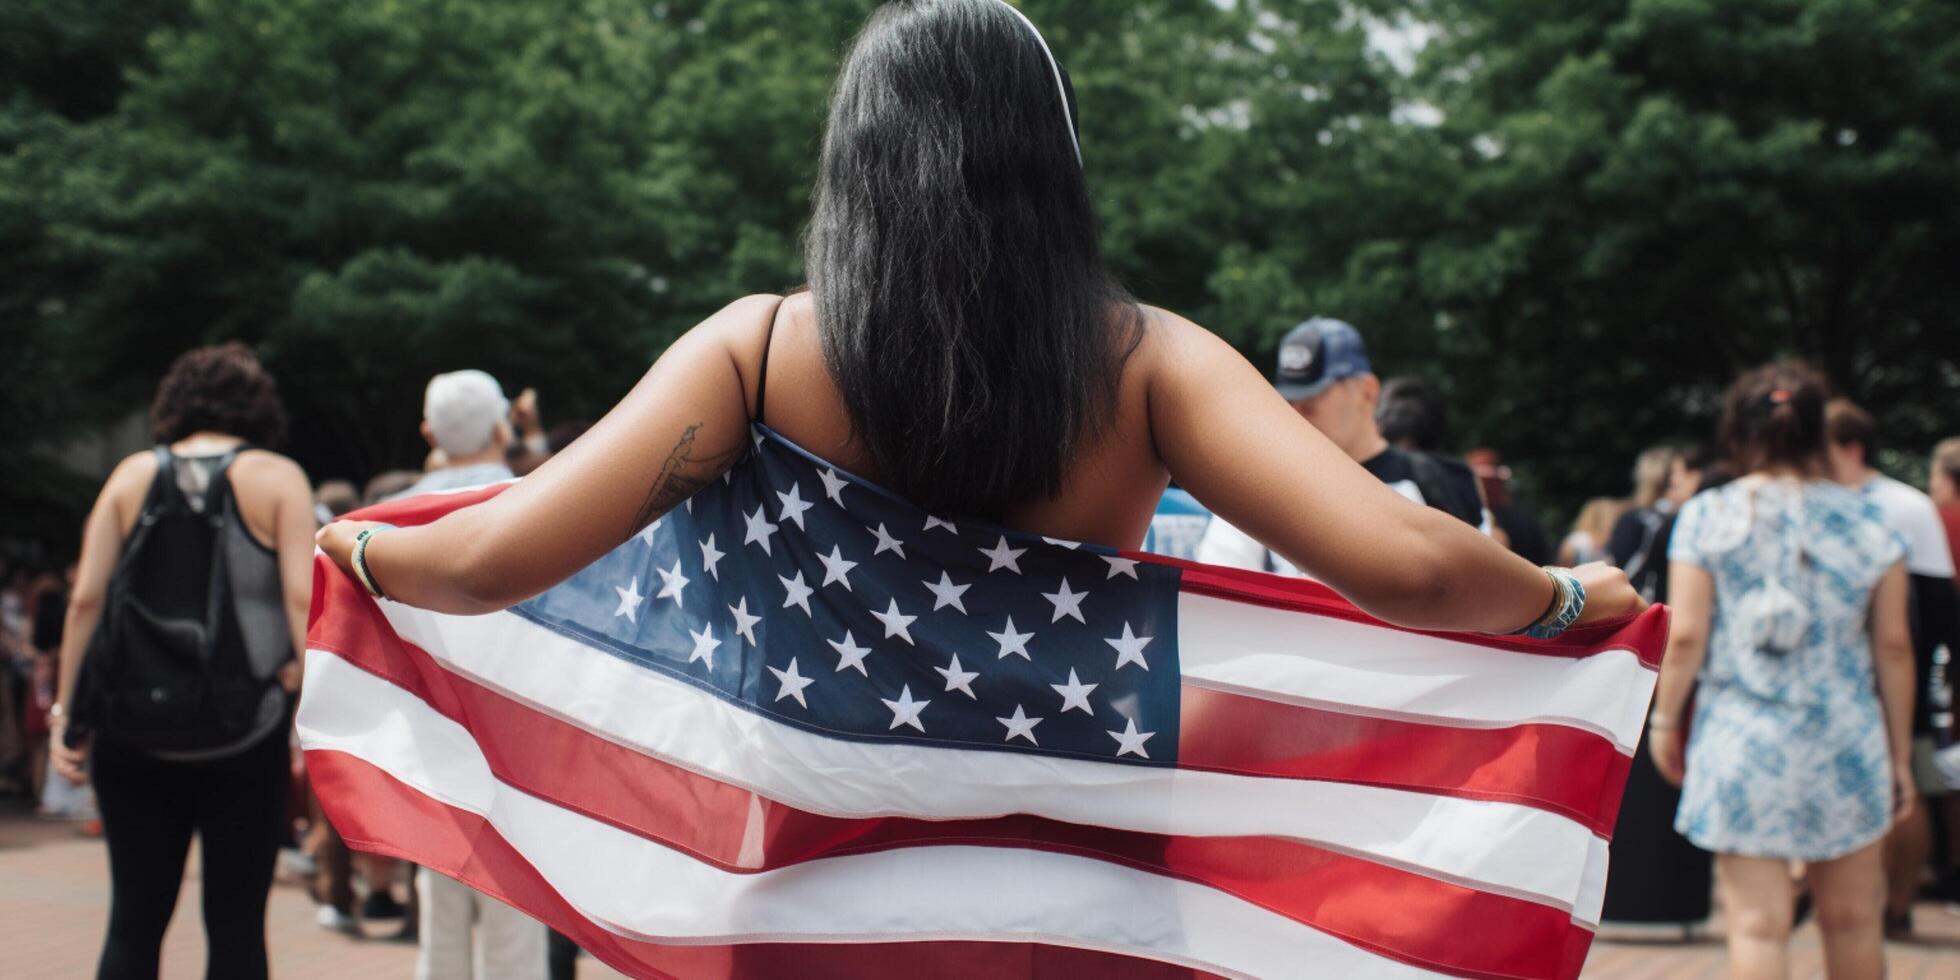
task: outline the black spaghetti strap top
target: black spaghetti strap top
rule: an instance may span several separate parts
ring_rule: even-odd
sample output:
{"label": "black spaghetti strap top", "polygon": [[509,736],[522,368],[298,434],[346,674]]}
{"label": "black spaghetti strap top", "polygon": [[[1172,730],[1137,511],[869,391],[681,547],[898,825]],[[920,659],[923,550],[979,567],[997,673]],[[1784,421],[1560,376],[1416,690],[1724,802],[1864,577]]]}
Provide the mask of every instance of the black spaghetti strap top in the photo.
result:
{"label": "black spaghetti strap top", "polygon": [[758,424],[766,424],[765,413],[767,372],[770,350],[773,344],[773,334],[782,306],[787,300],[786,296],[779,299],[773,311],[765,337],[764,348],[760,360],[754,421]]}

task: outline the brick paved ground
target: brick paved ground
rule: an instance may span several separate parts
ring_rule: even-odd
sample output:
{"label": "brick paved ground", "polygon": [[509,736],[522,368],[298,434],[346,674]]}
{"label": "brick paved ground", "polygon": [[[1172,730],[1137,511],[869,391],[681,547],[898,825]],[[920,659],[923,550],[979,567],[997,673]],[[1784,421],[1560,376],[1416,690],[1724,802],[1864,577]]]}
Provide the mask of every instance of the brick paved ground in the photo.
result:
{"label": "brick paved ground", "polygon": [[[73,825],[40,823],[9,809],[0,813],[0,976],[13,980],[64,980],[91,977],[106,914],[106,857],[99,841],[78,836]],[[379,940],[356,940],[325,932],[313,924],[314,907],[297,884],[282,880],[273,891],[267,925],[275,975],[283,980],[380,980],[411,975],[413,948]],[[1585,976],[1605,980],[1713,980],[1725,974],[1720,941],[1710,940],[1691,944],[1596,943]],[[1960,916],[1929,904],[1918,911],[1923,941],[1889,947],[1889,966],[1895,980],[1930,980],[1960,977]],[[165,945],[165,979],[202,977],[203,936],[197,916],[197,885],[194,863]],[[1794,942],[1798,977],[1821,976],[1818,939],[1814,925],[1801,930]],[[580,963],[581,980],[618,976],[587,958]]]}

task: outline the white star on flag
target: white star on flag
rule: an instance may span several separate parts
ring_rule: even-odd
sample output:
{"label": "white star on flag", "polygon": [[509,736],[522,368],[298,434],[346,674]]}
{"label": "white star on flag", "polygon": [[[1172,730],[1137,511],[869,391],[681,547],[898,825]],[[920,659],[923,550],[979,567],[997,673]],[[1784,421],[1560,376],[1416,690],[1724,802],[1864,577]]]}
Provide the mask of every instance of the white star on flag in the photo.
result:
{"label": "white star on flag", "polygon": [[705,661],[709,669],[713,669],[713,653],[721,645],[721,641],[713,636],[711,623],[705,625],[701,632],[688,631],[695,644],[687,662]]}
{"label": "white star on flag", "polygon": [[971,681],[980,675],[976,672],[966,671],[962,669],[958,656],[954,654],[948,668],[932,668],[946,679],[946,692],[958,690],[966,694],[969,698],[977,700],[977,696],[971,688]]}
{"label": "white star on flag", "polygon": [[1138,732],[1134,719],[1126,719],[1126,730],[1120,733],[1112,731],[1106,732],[1119,742],[1117,758],[1127,754],[1135,754],[1145,759],[1149,758],[1143,744],[1154,735],[1154,732]]}
{"label": "white star on flag", "polygon": [[1080,542],[1064,539],[1042,536],[1042,540],[1048,544],[1061,547],[1070,550],[1078,550],[1081,546]]}
{"label": "white star on flag", "polygon": [[1010,615],[1007,620],[1002,632],[989,632],[988,635],[996,641],[1000,647],[997,659],[1003,659],[1010,655],[1017,655],[1031,662],[1031,656],[1026,648],[1027,641],[1033,637],[1033,633],[1017,633]]}
{"label": "white star on flag", "polygon": [[1134,580],[1139,578],[1137,571],[1139,560],[1110,556],[1099,556],[1110,565],[1106,579],[1112,579],[1120,575],[1126,576]]}
{"label": "white star on flag", "polygon": [[821,586],[828,586],[834,583],[841,583],[847,592],[853,590],[847,574],[859,564],[845,559],[841,553],[841,547],[834,545],[829,556],[818,555],[818,560],[824,565],[825,575]]}
{"label": "white star on flag", "polygon": [[808,601],[813,593],[813,589],[805,584],[802,571],[798,571],[794,578],[778,576],[788,594],[781,608],[799,607],[808,616],[814,616]]}
{"label": "white star on flag", "polygon": [[894,716],[888,730],[897,728],[902,724],[910,726],[923,733],[925,729],[919,716],[930,701],[914,701],[909,691],[909,685],[902,688],[900,699],[896,701],[885,699],[880,700],[892,711]]}
{"label": "white star on flag", "polygon": [[901,560],[907,557],[903,549],[903,543],[888,533],[884,524],[880,523],[875,530],[869,527],[865,529],[874,534],[877,540],[873,556],[889,551],[895,552]]}
{"label": "white star on flag", "polygon": [[1088,695],[1097,688],[1099,684],[1084,684],[1078,678],[1075,670],[1071,667],[1067,685],[1049,685],[1064,697],[1063,713],[1073,709],[1078,709],[1093,716],[1094,713],[1088,701]]}
{"label": "white star on flag", "polygon": [[1108,638],[1104,641],[1117,651],[1118,655],[1114,669],[1118,670],[1128,663],[1134,663],[1148,670],[1149,666],[1142,653],[1144,647],[1152,641],[1152,636],[1139,637],[1134,634],[1129,623],[1125,622],[1122,636],[1118,638]]}
{"label": "white star on flag", "polygon": [[633,577],[628,587],[614,587],[619,599],[619,604],[614,613],[614,618],[625,617],[632,623],[637,624],[637,611],[644,598],[637,592],[637,577]]}
{"label": "white star on flag", "polygon": [[763,505],[758,504],[756,512],[745,519],[746,527],[744,544],[759,543],[766,556],[771,554],[770,538],[777,530],[777,525],[766,521]]}
{"label": "white star on flag", "polygon": [[671,598],[675,603],[677,608],[683,608],[682,590],[692,581],[683,575],[681,562],[677,558],[671,570],[656,568],[655,571],[662,577],[663,584],[655,599]]}
{"label": "white star on flag", "polygon": [[887,612],[872,612],[873,617],[879,620],[885,627],[885,638],[889,639],[895,636],[902,638],[908,645],[915,645],[909,633],[909,625],[916,620],[916,616],[902,615],[894,598],[890,601]]}
{"label": "white star on flag", "polygon": [[1017,737],[1023,737],[1032,744],[1039,745],[1033,733],[1033,727],[1041,722],[1043,718],[1026,716],[1023,706],[1017,703],[1013,717],[997,717],[997,721],[1006,726],[1007,732],[1004,741],[1011,741]]}
{"label": "white star on flag", "polygon": [[936,527],[949,531],[957,536],[958,532],[956,525],[951,521],[928,515],[923,529],[928,532]]}
{"label": "white star on flag", "polygon": [[753,632],[753,627],[761,621],[761,617],[749,614],[746,604],[746,595],[738,598],[738,604],[728,607],[735,620],[735,632],[747,640],[751,647],[755,646],[757,642]]}
{"label": "white star on flag", "polygon": [[792,658],[786,670],[779,670],[770,665],[766,668],[781,682],[775,700],[780,701],[787,697],[793,697],[802,707],[808,707],[803,691],[813,683],[812,679],[800,676],[797,670],[796,658]]}
{"label": "white star on flag", "polygon": [[832,469],[825,469],[818,474],[824,486],[825,495],[839,506],[844,506],[841,495],[848,483]]}
{"label": "white star on flag", "polygon": [[802,500],[800,496],[800,485],[792,483],[791,490],[787,493],[775,491],[782,505],[778,520],[786,522],[794,522],[799,529],[807,531],[803,516],[813,505]]}
{"label": "white star on flag", "polygon": [[861,675],[869,677],[864,662],[865,657],[871,652],[870,648],[856,646],[851,633],[847,631],[846,635],[842,641],[831,640],[827,642],[838,652],[840,659],[835,671],[841,672],[848,667],[857,669]]}
{"label": "white star on flag", "polygon": [[661,525],[664,518],[657,518],[641,530],[636,536],[641,542],[649,547],[653,546],[655,534]]}
{"label": "white star on flag", "polygon": [[1072,592],[1065,576],[1058,592],[1042,594],[1054,605],[1054,615],[1051,622],[1058,622],[1065,617],[1074,618],[1077,622],[1087,624],[1080,608],[1081,602],[1088,596],[1087,592]]}
{"label": "white star on flag", "polygon": [[715,535],[711,533],[705,541],[700,543],[703,556],[703,562],[704,570],[718,582],[718,573],[717,564],[724,554],[715,547]]}
{"label": "white star on flag", "polygon": [[1027,549],[1010,549],[1007,540],[1003,535],[993,549],[977,549],[990,559],[989,573],[1003,568],[1007,568],[1017,574],[1021,573],[1018,563],[1018,558],[1025,553]]}
{"label": "white star on flag", "polygon": [[934,612],[950,604],[964,615],[967,611],[961,597],[971,587],[971,583],[961,585],[953,583],[948,573],[942,569],[942,576],[938,584],[927,581],[922,583],[935,597]]}

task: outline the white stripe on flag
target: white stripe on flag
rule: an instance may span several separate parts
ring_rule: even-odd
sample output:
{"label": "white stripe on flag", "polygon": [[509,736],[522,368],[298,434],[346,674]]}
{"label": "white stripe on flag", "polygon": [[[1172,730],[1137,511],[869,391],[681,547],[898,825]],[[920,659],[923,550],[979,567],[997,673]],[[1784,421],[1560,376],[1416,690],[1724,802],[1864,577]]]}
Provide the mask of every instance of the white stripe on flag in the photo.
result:
{"label": "white stripe on flag", "polygon": [[[1656,675],[1629,650],[1609,650],[1581,659],[1510,652],[1464,642],[1184,592],[1179,603],[1179,659],[1186,678],[1236,690],[1389,716],[1486,727],[1538,722],[1564,725],[1604,735],[1629,755],[1637,743]],[[1609,720],[1603,729],[1586,718]]]}
{"label": "white stripe on flag", "polygon": [[[508,613],[474,617],[443,616],[391,603],[380,603],[397,632],[456,673],[503,692],[523,692],[523,701],[613,742],[810,812],[843,817],[912,816],[930,819],[981,818],[1021,812],[1069,822],[1145,832],[1202,836],[1271,835],[1294,838],[1497,893],[1523,897],[1568,909],[1581,923],[1596,924],[1600,899],[1586,879],[1604,876],[1605,843],[1575,820],[1533,807],[1334,782],[1245,776],[1217,772],[1118,765],[1046,756],[835,739],[780,723]],[[1546,860],[1546,855],[1590,855],[1585,862]],[[850,781],[830,778],[831,771],[851,771]]]}
{"label": "white stripe on flag", "polygon": [[[1233,976],[1427,977],[1437,975],[1379,956],[1217,890],[1095,859],[1030,849],[931,845],[816,860],[757,874],[734,874],[507,786],[496,779],[468,732],[407,693],[320,650],[307,659],[307,697],[298,722],[307,749],[345,752],[375,766],[427,797],[486,818],[579,913],[618,935],[654,942],[708,943],[750,941],[806,942],[947,939],[1047,942],[1164,959]],[[1105,913],[1120,907],[1129,918],[1117,923]]]}

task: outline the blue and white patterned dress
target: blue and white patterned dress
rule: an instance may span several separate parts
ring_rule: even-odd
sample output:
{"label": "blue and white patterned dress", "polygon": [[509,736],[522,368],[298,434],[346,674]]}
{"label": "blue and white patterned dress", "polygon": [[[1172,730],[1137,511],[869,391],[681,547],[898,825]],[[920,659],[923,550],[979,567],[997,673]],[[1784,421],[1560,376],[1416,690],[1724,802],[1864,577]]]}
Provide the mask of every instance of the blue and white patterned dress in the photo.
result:
{"label": "blue and white patterned dress", "polygon": [[1891,823],[1892,781],[1885,720],[1876,687],[1868,624],[1871,595],[1882,575],[1902,558],[1901,547],[1882,522],[1877,508],[1852,491],[1829,482],[1747,478],[1702,494],[1683,506],[1670,541],[1670,558],[1705,567],[1714,578],[1713,620],[1686,752],[1686,778],[1675,827],[1697,846],[1719,853],[1822,861],[1851,853],[1883,836]]}

